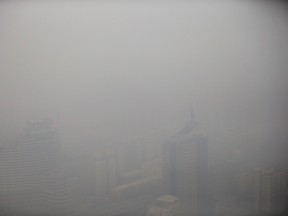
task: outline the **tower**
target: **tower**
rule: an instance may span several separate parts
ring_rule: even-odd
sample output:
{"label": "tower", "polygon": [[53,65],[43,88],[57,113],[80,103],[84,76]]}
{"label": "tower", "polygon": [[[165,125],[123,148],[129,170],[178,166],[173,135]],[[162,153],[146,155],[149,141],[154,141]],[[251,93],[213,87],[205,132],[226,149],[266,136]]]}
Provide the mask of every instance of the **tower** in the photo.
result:
{"label": "tower", "polygon": [[[0,163],[0,200],[3,205],[8,206],[11,211],[18,210],[24,212],[35,212],[52,210],[53,212],[55,206],[60,207],[59,210],[67,204],[63,193],[58,190],[59,187],[63,188],[64,179],[59,177],[64,173],[60,174],[59,169],[61,169],[62,163],[62,152],[58,134],[53,126],[52,121],[45,119],[45,120],[34,122],[28,122],[25,133],[17,137],[16,141],[13,145],[5,146],[5,149],[1,152]],[[54,175],[54,173],[59,173],[59,175]]]}
{"label": "tower", "polygon": [[286,210],[287,202],[287,193],[288,189],[287,184],[288,175],[287,171],[275,171],[272,169],[255,169],[255,198],[254,202],[255,208],[255,214],[262,214],[266,213],[271,214],[282,214]]}
{"label": "tower", "polygon": [[92,159],[91,161],[90,180],[90,190],[93,196],[96,196],[97,199],[101,199],[106,198],[109,196],[112,189],[117,183],[117,163],[115,151],[113,148],[106,148],[98,151]]}
{"label": "tower", "polygon": [[166,186],[168,193],[179,198],[181,203],[182,212],[184,216],[207,215],[209,207],[208,194],[208,146],[206,137],[200,132],[198,123],[194,120],[194,116],[192,112],[191,118],[184,128],[177,133],[169,140],[164,145],[163,151],[164,169],[164,175]]}

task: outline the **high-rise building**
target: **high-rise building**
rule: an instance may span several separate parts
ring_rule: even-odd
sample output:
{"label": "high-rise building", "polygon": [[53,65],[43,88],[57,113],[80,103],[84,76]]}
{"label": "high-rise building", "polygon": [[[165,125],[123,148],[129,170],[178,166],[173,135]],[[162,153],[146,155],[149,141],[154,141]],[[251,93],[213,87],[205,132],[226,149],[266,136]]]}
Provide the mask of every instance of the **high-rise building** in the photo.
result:
{"label": "high-rise building", "polygon": [[60,213],[58,214],[63,213],[67,211],[72,211],[73,201],[73,200],[71,185],[67,184],[67,182],[66,177],[61,174],[63,174],[62,170],[58,169],[56,172],[56,170],[52,173],[47,173],[47,175],[43,177],[42,181],[41,192],[41,202],[45,204],[46,209],[53,211],[51,212]]}
{"label": "high-rise building", "polygon": [[236,176],[236,192],[237,202],[237,206],[243,209],[245,209],[251,212],[252,210],[253,212],[253,197],[254,193],[253,192],[253,176],[251,172],[245,171]]}
{"label": "high-rise building", "polygon": [[[36,122],[28,122],[25,133],[17,137],[16,142],[11,145],[4,146],[0,154],[0,203],[11,209],[17,209],[25,211],[31,211],[53,209],[55,205],[60,206],[67,201],[62,199],[61,203],[57,203],[58,198],[63,195],[57,191],[56,193],[57,184],[61,182],[57,180],[47,183],[47,177],[53,173],[60,169],[62,163],[61,148],[58,135],[53,126],[52,121],[48,120],[44,120]],[[45,192],[55,194],[49,199],[45,199]],[[49,202],[53,199],[53,203]]]}
{"label": "high-rise building", "polygon": [[163,161],[160,159],[156,159],[152,160],[143,164],[142,167],[142,172],[144,177],[145,177],[162,176],[163,170]]}
{"label": "high-rise building", "polygon": [[140,142],[137,140],[131,140],[124,142],[120,142],[117,146],[117,156],[118,162],[117,167],[119,175],[120,178],[127,173],[129,173],[141,168],[141,153]]}
{"label": "high-rise building", "polygon": [[218,192],[220,193],[215,194],[215,193],[213,194],[214,204],[214,215],[219,216],[231,215],[235,215],[238,209],[237,208],[237,204],[235,198],[231,196],[228,196],[224,193]]}
{"label": "high-rise building", "polygon": [[181,213],[180,202],[178,198],[170,195],[164,195],[159,198],[153,203],[148,207],[147,212],[147,216],[181,216]]}
{"label": "high-rise building", "polygon": [[256,169],[255,174],[255,186],[254,184],[255,190],[255,213],[258,214],[268,213],[273,214],[279,214],[284,212],[287,205],[287,194],[288,184],[287,186],[288,175],[287,171],[275,171],[271,169]]}
{"label": "high-rise building", "polygon": [[208,146],[206,137],[200,132],[198,123],[194,121],[193,114],[190,120],[182,130],[177,133],[169,140],[164,145],[164,152],[163,156],[164,168],[164,176],[168,193],[179,198],[181,202],[183,216],[208,215],[210,206],[209,204],[208,187]]}
{"label": "high-rise building", "polygon": [[106,148],[100,150],[92,157],[90,169],[90,190],[92,193],[92,195],[99,199],[106,198],[107,198],[112,189],[117,183],[117,162],[116,157],[115,150],[111,148]]}

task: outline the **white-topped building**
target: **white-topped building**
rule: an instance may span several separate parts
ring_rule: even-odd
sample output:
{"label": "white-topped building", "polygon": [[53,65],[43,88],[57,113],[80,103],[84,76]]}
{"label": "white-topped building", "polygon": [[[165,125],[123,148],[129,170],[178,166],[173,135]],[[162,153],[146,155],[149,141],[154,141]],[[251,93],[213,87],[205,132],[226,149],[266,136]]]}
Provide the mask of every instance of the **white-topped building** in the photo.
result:
{"label": "white-topped building", "polygon": [[164,195],[156,200],[156,201],[149,206],[147,210],[147,216],[180,216],[181,214],[180,202],[178,198],[174,196],[170,195]]}

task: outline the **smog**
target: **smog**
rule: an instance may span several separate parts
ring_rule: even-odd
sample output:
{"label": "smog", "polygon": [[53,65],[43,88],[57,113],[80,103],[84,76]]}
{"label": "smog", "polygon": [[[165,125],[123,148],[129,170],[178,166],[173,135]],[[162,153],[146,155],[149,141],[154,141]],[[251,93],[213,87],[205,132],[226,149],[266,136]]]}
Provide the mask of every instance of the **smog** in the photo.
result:
{"label": "smog", "polygon": [[0,203],[0,216],[56,215],[115,216],[220,216],[233,215],[238,216],[287,215],[288,188],[287,131],[288,122],[287,115],[288,102],[286,93],[288,44],[287,5],[279,1],[181,1],[167,0],[145,1],[141,0],[49,1],[11,1],[0,1]]}

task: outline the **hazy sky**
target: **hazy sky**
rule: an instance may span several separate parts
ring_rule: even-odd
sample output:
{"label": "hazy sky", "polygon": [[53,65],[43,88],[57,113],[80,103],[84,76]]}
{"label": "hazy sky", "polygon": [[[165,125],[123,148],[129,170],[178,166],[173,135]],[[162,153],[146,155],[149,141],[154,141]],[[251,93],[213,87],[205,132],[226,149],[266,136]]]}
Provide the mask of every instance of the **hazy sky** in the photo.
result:
{"label": "hazy sky", "polygon": [[74,146],[147,136],[147,134],[171,135],[188,121],[190,109],[192,103],[197,116],[212,143],[231,145],[249,145],[253,143],[270,143],[274,129],[280,127],[280,112],[285,96],[285,75],[287,51],[287,34],[286,11],[279,5],[248,2],[226,1],[200,3],[200,1],[175,3],[162,1],[146,3],[120,0],[106,3],[87,1],[62,1],[55,3],[29,1],[9,3],[4,1],[0,3],[0,69],[1,73],[0,86],[0,125],[2,137],[13,136],[23,128],[26,120],[47,117],[53,118],[67,145]]}

